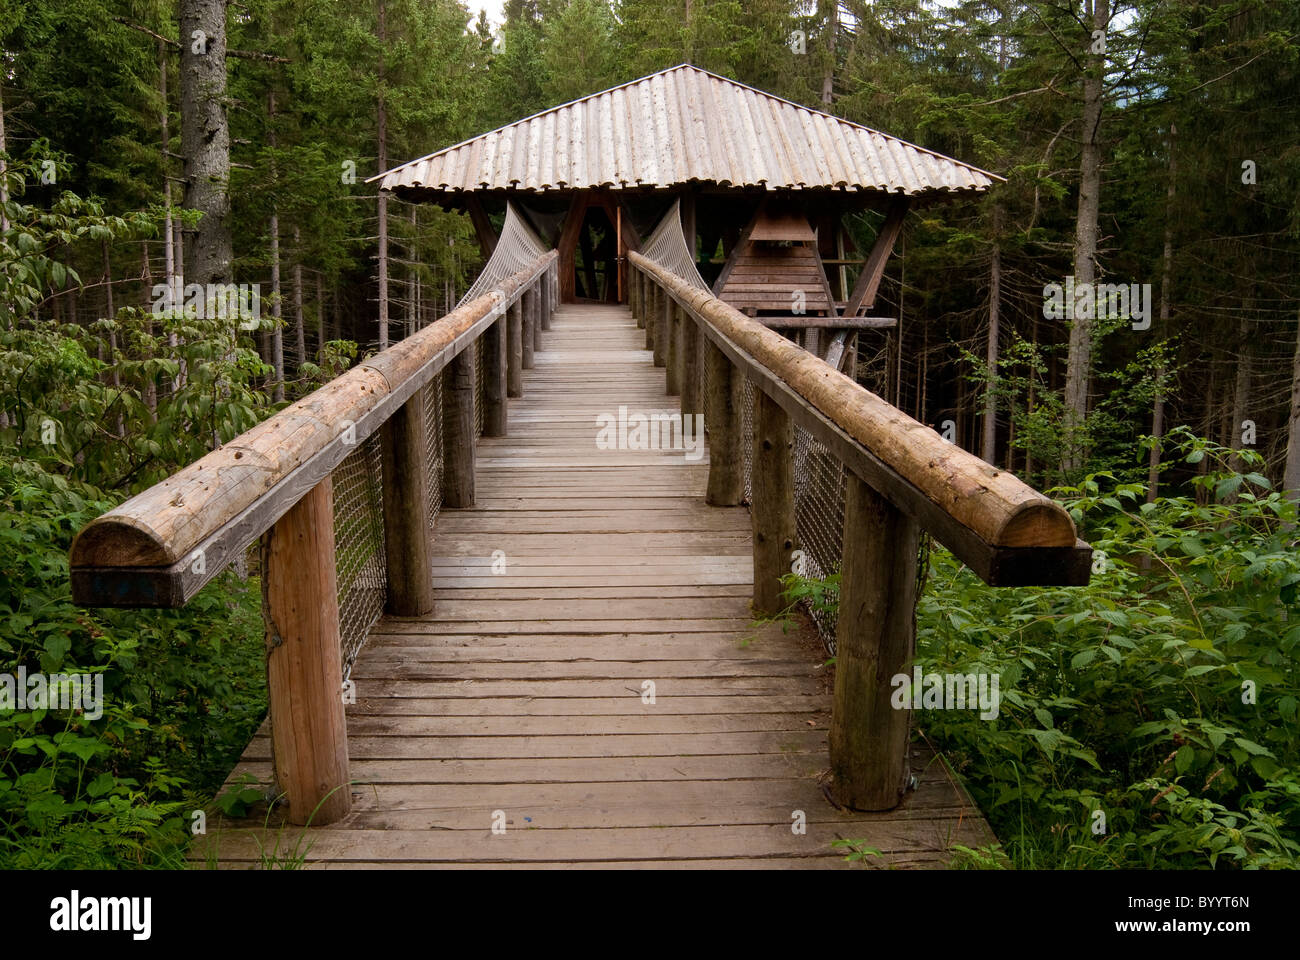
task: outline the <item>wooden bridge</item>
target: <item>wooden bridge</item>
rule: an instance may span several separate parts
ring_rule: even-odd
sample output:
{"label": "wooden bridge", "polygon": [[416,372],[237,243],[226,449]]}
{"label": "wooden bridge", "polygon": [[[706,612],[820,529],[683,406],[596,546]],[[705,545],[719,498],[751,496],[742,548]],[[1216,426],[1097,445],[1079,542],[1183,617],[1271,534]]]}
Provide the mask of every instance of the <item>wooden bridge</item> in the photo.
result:
{"label": "wooden bridge", "polygon": [[[249,773],[283,800],[271,815],[214,828],[197,854],[241,867],[300,852],[319,865],[485,866],[842,866],[835,838],[860,841],[894,865],[945,865],[952,844],[979,845],[993,839],[981,817],[943,766],[909,740],[909,712],[890,707],[890,676],[911,669],[918,534],[924,526],[993,584],[1086,581],[1089,554],[1063,510],[1016,480],[951,445],[791,342],[647,258],[633,253],[632,307],[556,305],[553,251],[425,330],[370,359],[232,442],[88,525],[72,546],[74,598],[86,605],[180,605],[260,535],[268,639],[269,726],[252,741],[231,782]],[[780,610],[779,583],[795,548],[793,434],[796,423],[842,460],[846,485],[837,662],[832,682],[816,637],[753,620]],[[386,608],[343,683],[332,476],[374,434],[381,442]],[[708,453],[689,434],[652,449],[603,449],[594,441],[601,419],[628,409],[650,416],[678,403],[685,414],[707,411]],[[429,387],[441,376],[441,511],[430,535]],[[744,501],[746,432],[752,433],[751,509]],[[744,430],[744,380],[753,394],[752,428]]]}
{"label": "wooden bridge", "polygon": [[[990,585],[1087,583],[1091,553],[1063,508],[916,422],[841,372],[854,332],[893,324],[868,315],[909,204],[985,190],[997,176],[684,65],[520,121],[382,174],[384,190],[466,211],[489,259],[458,308],[86,526],[70,552],[74,601],[89,606],[180,606],[259,542],[270,716],[231,777],[264,784],[275,808],[210,831],[195,856],[238,867],[298,858],[326,866],[845,866],[835,840],[860,841],[881,864],[944,866],[953,845],[980,846],[993,837],[950,773],[911,738],[910,711],[893,706],[894,677],[912,672],[920,537],[927,532]],[[791,633],[763,619],[785,613],[781,579],[794,570],[839,578],[837,607]],[[884,217],[851,288],[843,254],[853,240],[843,218],[874,207]],[[506,211],[499,236],[485,208],[490,201]],[[803,330],[803,347],[777,330]]]}

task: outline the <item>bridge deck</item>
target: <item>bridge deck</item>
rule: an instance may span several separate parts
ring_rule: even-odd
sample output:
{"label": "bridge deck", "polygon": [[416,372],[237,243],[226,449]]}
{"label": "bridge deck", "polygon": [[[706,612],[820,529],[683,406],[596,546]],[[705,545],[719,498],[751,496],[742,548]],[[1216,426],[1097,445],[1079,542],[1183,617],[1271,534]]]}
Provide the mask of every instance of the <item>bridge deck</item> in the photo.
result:
{"label": "bridge deck", "polygon": [[[417,619],[386,618],[376,625],[353,673],[358,701],[346,708],[355,806],[348,819],[327,828],[266,827],[262,813],[209,832],[223,866],[258,866],[264,848],[320,866],[483,867],[520,866],[847,867],[832,839],[863,840],[896,866],[943,867],[950,844],[979,845],[993,840],[985,821],[941,765],[927,754],[914,757],[920,784],[899,809],[879,815],[839,812],[822,794],[830,695],[820,644],[800,632],[750,626],[751,565],[748,511],[705,506],[707,458],[688,462],[681,451],[620,451],[595,448],[597,415],[676,409],[626,308],[562,305],[525,380],[525,399],[511,401],[508,438],[480,441],[476,508],[440,513],[435,538],[436,613]],[[263,730],[232,775],[269,776],[270,744]],[[493,552],[504,551],[506,572],[493,575]],[[646,679],[655,682],[655,703],[641,702]],[[806,814],[806,833],[791,830],[796,810]],[[504,815],[505,834],[491,832],[495,810]]]}

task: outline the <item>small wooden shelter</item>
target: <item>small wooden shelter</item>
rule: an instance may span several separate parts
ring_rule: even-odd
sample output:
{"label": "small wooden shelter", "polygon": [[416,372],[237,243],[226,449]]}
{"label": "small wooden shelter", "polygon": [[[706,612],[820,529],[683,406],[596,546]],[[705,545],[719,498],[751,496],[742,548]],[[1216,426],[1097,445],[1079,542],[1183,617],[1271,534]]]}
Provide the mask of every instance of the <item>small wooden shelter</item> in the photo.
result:
{"label": "small wooden shelter", "polygon": [[[701,275],[723,299],[762,319],[801,314],[809,318],[855,317],[871,307],[887,259],[909,207],[984,191],[1000,177],[880,132],[783,99],[685,63],[545,111],[396,167],[373,179],[404,200],[434,202],[470,215],[486,256],[493,251],[508,200],[559,255],[559,293],[562,301],[623,302],[627,295],[627,252],[635,249],[675,201],[680,201],[683,230]],[[844,218],[872,209],[883,215],[872,250],[858,254]]]}

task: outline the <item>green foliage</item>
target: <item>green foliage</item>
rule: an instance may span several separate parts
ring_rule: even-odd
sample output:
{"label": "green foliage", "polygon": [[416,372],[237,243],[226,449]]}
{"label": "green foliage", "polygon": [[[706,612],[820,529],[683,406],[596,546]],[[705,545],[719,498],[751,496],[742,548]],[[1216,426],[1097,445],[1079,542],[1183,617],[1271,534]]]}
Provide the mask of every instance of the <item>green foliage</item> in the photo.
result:
{"label": "green foliage", "polygon": [[[1199,506],[1194,497],[1172,497],[1145,504],[1143,487],[1102,472],[1058,493],[1097,552],[1091,584],[1085,588],[988,589],[944,550],[933,553],[930,586],[918,606],[918,661],[923,671],[1000,674],[1002,703],[998,718],[983,722],[974,711],[925,711],[917,717],[920,729],[964,775],[1018,867],[1295,867],[1300,860],[1300,725],[1295,650],[1300,556],[1292,546],[1296,507],[1268,488],[1264,477],[1219,469],[1195,480],[1225,497],[1222,502]],[[1207,455],[1222,463],[1230,452],[1181,432],[1173,437],[1181,460],[1192,463]],[[1104,813],[1105,833],[1094,833],[1094,810]]]}
{"label": "green foliage", "polygon": [[[995,870],[1009,861],[1019,868],[1296,868],[1300,863],[1300,693],[1296,656],[1300,637],[1300,554],[1294,548],[1297,505],[1271,490],[1262,474],[1228,470],[1229,452],[1180,428],[1165,439],[1175,466],[1211,459],[1215,467],[1192,481],[1214,498],[1177,496],[1145,503],[1145,488],[1102,472],[1056,492],[1096,551],[1088,587],[997,589],[987,587],[945,550],[933,550],[927,588],[918,603],[917,663],[924,674],[988,674],[1000,677],[1000,710],[988,721],[976,710],[921,710],[914,720],[919,731],[965,779],[1007,851],[960,851],[954,866]],[[790,593],[832,611],[834,590],[789,577]],[[1248,468],[1258,464],[1257,454],[1240,451]]]}
{"label": "green foliage", "polygon": [[[59,251],[148,228],[148,219],[105,217],[98,206],[64,192],[48,212],[16,202],[6,205],[12,219],[0,245],[0,276],[9,312],[0,329],[0,600],[0,674],[70,674],[103,686],[100,709],[0,709],[0,868],[181,866],[189,837],[189,816],[214,792],[265,713],[265,682],[259,585],[227,573],[180,611],[81,610],[71,603],[67,557],[74,533],[100,513],[256,423],[268,405],[251,384],[263,367],[235,319],[199,320],[182,309],[160,315],[132,306],[89,326],[34,321],[31,308],[47,292],[77,279],[60,266]],[[111,362],[96,357],[109,330],[139,358]]]}

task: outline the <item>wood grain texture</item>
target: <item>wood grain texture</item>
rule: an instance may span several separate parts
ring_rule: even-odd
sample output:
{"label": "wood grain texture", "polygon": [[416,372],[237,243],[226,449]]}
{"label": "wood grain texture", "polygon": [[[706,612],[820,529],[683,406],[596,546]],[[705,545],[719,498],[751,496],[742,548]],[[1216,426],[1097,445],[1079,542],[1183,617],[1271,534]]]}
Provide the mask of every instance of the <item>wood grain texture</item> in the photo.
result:
{"label": "wood grain texture", "polygon": [[[951,443],[782,336],[766,328],[706,292],[693,288],[637,253],[629,256],[671,293],[670,298],[706,321],[706,333],[724,337],[748,358],[748,367],[762,391],[787,403],[798,401],[839,429],[906,484],[883,492],[908,502],[897,504],[915,517],[925,499],[991,547],[1029,547],[1074,549],[1077,539],[1073,521],[1064,509],[1007,472],[998,470]],[[838,438],[821,426],[812,428],[818,439],[832,446]],[[884,479],[873,475],[863,478],[878,485]]]}
{"label": "wood grain texture", "polygon": [[[511,437],[480,439],[476,506],[439,514],[432,559],[437,607],[433,616],[381,619],[353,669],[358,701],[346,707],[352,745],[353,811],[345,821],[304,832],[308,868],[702,868],[849,869],[835,838],[863,839],[883,854],[872,866],[943,868],[955,842],[977,847],[994,839],[964,791],[929,752],[913,747],[918,787],[892,812],[858,813],[833,807],[824,794],[831,699],[824,652],[805,632],[753,624],[747,602],[753,573],[747,509],[705,506],[711,452],[692,462],[679,451],[597,450],[595,417],[625,404],[644,411],[674,406],[627,309],[564,305],[555,313],[545,352],[524,376],[526,399],[511,403]],[[208,826],[218,864],[234,869],[256,866],[260,849],[291,848],[303,831],[279,828],[279,812],[259,809],[243,820]],[[256,737],[231,777],[269,777],[269,740]],[[655,703],[642,702],[647,679],[655,683]],[[500,810],[505,833],[492,833],[493,813]],[[807,823],[803,833],[791,830],[797,810]]]}
{"label": "wood grain texture", "polygon": [[346,816],[351,806],[348,752],[342,696],[342,666],[334,552],[332,483],[328,478],[291,508],[269,531],[263,544],[264,584],[264,614],[267,625],[267,677],[276,784],[286,797],[288,821],[295,824],[330,824]]}

